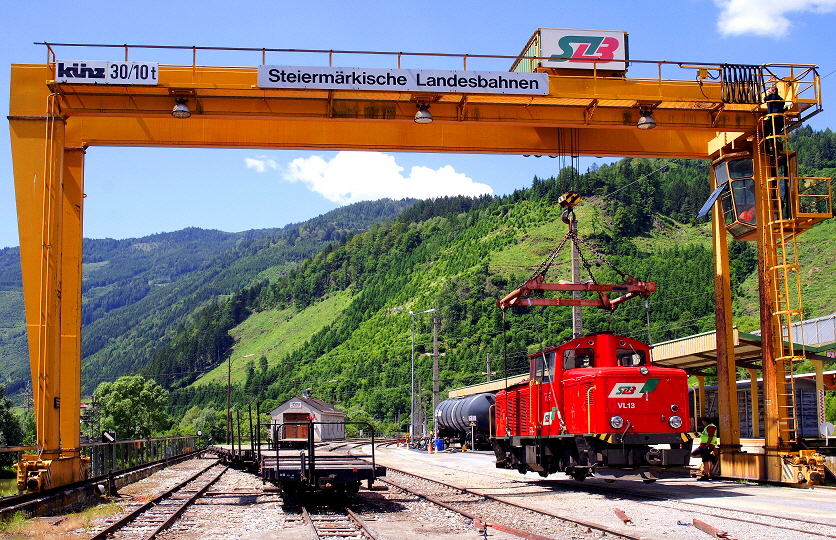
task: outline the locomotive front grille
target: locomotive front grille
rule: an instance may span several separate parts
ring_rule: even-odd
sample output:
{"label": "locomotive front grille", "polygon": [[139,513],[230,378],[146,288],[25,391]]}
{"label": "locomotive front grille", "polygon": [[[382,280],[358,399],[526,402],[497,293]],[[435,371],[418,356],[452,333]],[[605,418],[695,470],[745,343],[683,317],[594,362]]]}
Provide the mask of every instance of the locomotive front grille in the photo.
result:
{"label": "locomotive front grille", "polygon": [[519,393],[516,392],[508,396],[507,404],[508,412],[508,421],[511,433],[515,434],[519,434]]}
{"label": "locomotive front grille", "polygon": [[584,390],[583,390],[585,397],[585,402],[588,407],[594,406],[594,393],[592,390],[594,386],[593,382],[587,382],[584,386]]}

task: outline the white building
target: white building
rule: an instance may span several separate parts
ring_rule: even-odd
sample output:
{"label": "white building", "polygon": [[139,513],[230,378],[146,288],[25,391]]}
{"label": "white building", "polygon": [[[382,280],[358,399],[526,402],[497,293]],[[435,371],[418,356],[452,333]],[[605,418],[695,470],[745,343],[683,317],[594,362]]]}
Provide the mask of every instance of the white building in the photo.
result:
{"label": "white building", "polygon": [[[292,398],[269,413],[273,424],[285,424],[299,422],[307,422],[312,418],[314,423],[314,441],[340,440],[345,438],[345,413],[337,410],[327,403],[318,399],[304,395]],[[308,441],[308,425],[284,425],[282,440],[289,441]]]}

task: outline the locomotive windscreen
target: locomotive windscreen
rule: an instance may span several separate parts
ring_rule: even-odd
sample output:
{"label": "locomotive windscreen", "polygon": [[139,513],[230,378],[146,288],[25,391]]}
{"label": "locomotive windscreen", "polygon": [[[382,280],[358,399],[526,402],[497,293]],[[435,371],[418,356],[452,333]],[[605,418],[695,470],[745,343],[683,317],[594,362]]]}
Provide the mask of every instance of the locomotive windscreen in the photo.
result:
{"label": "locomotive windscreen", "polygon": [[544,354],[540,354],[535,357],[535,362],[532,363],[534,371],[531,375],[532,380],[537,380],[541,382],[550,382],[554,376],[556,352],[552,351]]}
{"label": "locomotive windscreen", "polygon": [[580,368],[588,368],[594,366],[594,351],[590,348],[577,348],[564,351],[563,366],[565,370]]}
{"label": "locomotive windscreen", "polygon": [[617,360],[617,365],[625,367],[641,366],[646,365],[646,360],[645,351],[632,349],[622,349],[620,348],[616,350]]}

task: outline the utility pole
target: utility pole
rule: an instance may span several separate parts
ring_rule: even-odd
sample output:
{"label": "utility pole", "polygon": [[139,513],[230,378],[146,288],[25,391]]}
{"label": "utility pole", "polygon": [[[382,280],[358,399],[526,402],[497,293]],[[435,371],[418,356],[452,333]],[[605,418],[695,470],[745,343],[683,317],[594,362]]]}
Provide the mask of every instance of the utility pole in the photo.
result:
{"label": "utility pole", "polygon": [[438,332],[440,324],[440,319],[436,313],[433,313],[433,385],[432,414],[435,419],[435,411],[439,403],[439,361],[438,338]]}
{"label": "utility pole", "polygon": [[[231,366],[232,358],[231,354],[228,358],[228,369],[227,392],[227,442],[231,441],[233,434],[231,407]],[[255,356],[255,353],[240,356],[239,359]]]}
{"label": "utility pole", "polygon": [[491,364],[490,353],[487,353],[486,360],[486,373],[487,379],[486,383],[491,381]]}
{"label": "utility pole", "polygon": [[415,434],[415,406],[416,402],[415,395],[415,314],[433,313],[437,310],[433,308],[416,313],[410,310],[408,312],[399,308],[395,308],[392,310],[396,313],[408,313],[412,319],[411,346],[411,402],[410,425],[409,435],[411,442],[414,438]]}

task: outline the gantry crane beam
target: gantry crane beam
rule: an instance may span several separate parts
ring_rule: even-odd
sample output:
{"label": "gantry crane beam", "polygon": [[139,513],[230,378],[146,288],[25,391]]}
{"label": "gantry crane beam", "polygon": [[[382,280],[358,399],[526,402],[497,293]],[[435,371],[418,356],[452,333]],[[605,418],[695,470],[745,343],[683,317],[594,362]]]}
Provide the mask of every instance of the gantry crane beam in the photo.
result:
{"label": "gantry crane beam", "polygon": [[[690,81],[633,79],[594,72],[580,76],[550,75],[548,96],[522,96],[428,92],[285,90],[259,88],[255,68],[188,67],[160,66],[159,83],[153,87],[56,83],[53,64],[12,66],[9,119],[18,215],[25,304],[37,422],[37,454],[24,456],[18,468],[19,487],[32,491],[73,482],[86,475],[79,448],[81,261],[84,187],[84,151],[90,146],[113,146],[363,150],[499,154],[658,157],[707,159],[721,134],[722,145],[755,133],[759,115],[758,104],[734,104],[722,99],[722,86],[699,77]],[[795,99],[792,106],[800,112],[821,107],[816,74],[810,99]],[[431,104],[434,121],[426,126],[412,122],[418,101]],[[193,114],[187,119],[172,118],[171,109],[177,98],[188,99]],[[635,129],[642,110],[652,110],[658,126],[652,130]],[[706,70],[687,71],[689,77]]]}
{"label": "gantry crane beam", "polygon": [[[746,132],[756,128],[756,105],[722,104],[720,84],[697,85],[691,82],[569,77],[551,77],[549,96],[430,94],[434,123],[423,126],[413,124],[416,93],[258,89],[255,69],[180,68],[160,69],[161,85],[152,87],[61,84],[49,81],[53,74],[47,65],[14,65],[11,119],[43,116],[47,96],[54,95],[55,111],[66,123],[65,144],[70,147],[107,146],[159,146],[285,148],[554,155],[567,151],[560,146],[561,130],[576,128],[572,153],[595,156],[606,155],[705,159],[707,143],[719,132]],[[188,121],[171,118],[173,96],[188,96],[195,113]],[[648,132],[635,129],[642,105],[653,105],[658,128]]]}

